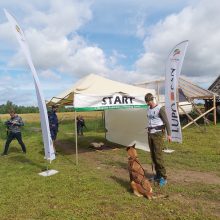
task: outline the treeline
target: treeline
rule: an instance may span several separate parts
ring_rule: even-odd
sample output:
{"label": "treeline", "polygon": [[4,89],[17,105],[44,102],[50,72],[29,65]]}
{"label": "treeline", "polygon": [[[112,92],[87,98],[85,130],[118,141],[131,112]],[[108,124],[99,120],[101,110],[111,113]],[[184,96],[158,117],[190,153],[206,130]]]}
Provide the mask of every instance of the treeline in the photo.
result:
{"label": "treeline", "polygon": [[[6,114],[10,112],[10,110],[15,110],[15,112],[19,114],[28,113],[37,113],[39,112],[39,108],[34,106],[19,106],[15,104],[14,105],[11,101],[7,101],[6,104],[4,104],[0,105],[0,114]],[[73,111],[73,108],[71,108],[59,107],[58,112],[69,112]]]}
{"label": "treeline", "polygon": [[35,113],[39,112],[39,111],[38,107],[32,106],[19,106],[15,104],[14,105],[11,101],[7,101],[6,104],[4,104],[0,105],[0,114],[6,114],[10,112],[10,110],[15,110],[17,114],[26,113]]}

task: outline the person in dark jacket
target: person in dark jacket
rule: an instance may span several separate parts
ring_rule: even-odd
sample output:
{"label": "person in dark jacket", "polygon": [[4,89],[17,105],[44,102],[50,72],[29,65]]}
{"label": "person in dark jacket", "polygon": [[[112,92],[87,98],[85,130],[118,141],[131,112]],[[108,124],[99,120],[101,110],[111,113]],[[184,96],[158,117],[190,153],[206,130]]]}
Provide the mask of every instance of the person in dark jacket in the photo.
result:
{"label": "person in dark jacket", "polygon": [[77,118],[77,134],[83,136],[83,128],[86,127],[84,118],[82,118],[84,117],[79,115]]}
{"label": "person in dark jacket", "polygon": [[21,130],[21,126],[24,126],[24,124],[21,117],[16,114],[13,110],[9,113],[11,118],[5,122],[5,124],[7,127],[7,139],[5,144],[4,151],[2,154],[3,155],[7,155],[8,153],[9,146],[11,142],[13,139],[17,139],[17,140],[21,147],[23,153],[26,153],[26,149],[25,145],[22,140]]}
{"label": "person in dark jacket", "polygon": [[59,124],[58,122],[58,118],[56,114],[58,107],[54,105],[53,104],[51,111],[48,112],[49,125],[50,129],[51,137],[53,141],[55,141],[57,136]]}

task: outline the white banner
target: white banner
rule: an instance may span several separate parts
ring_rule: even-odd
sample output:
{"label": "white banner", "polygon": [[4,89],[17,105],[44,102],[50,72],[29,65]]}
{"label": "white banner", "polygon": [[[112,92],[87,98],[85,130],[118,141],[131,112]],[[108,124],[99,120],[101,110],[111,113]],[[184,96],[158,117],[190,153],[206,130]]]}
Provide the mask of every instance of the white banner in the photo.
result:
{"label": "white banner", "polygon": [[177,142],[182,142],[182,134],[180,122],[179,117],[177,102],[178,82],[186,50],[188,45],[188,41],[183,41],[175,46],[172,50],[168,57],[167,64],[166,62],[165,89],[165,106],[167,114],[171,129],[171,133],[172,141]]}
{"label": "white banner", "polygon": [[14,32],[21,47],[27,60],[32,72],[34,80],[35,87],[38,103],[38,105],[40,113],[40,117],[42,132],[44,144],[45,155],[46,159],[51,161],[55,159],[55,154],[53,146],[53,141],[52,141],[50,132],[49,125],[47,110],[40,84],[39,79],[32,61],[31,55],[29,49],[24,33],[13,16],[8,13],[6,9],[4,9],[5,14],[9,22],[12,27]]}
{"label": "white banner", "polygon": [[127,94],[120,93],[117,93],[113,94],[104,96],[90,95],[79,94],[75,94],[74,99],[74,108],[78,111],[85,111],[98,110],[108,109],[129,108],[146,108],[146,105],[143,94],[142,96],[137,96],[133,95],[131,96]]}

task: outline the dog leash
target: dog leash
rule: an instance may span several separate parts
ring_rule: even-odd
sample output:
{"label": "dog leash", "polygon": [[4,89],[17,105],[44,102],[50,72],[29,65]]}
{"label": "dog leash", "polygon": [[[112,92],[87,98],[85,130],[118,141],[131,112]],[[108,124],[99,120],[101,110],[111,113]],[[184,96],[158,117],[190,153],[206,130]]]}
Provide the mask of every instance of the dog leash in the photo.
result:
{"label": "dog leash", "polygon": [[[133,159],[129,159],[130,165],[129,170],[129,174],[130,172],[132,179],[130,179],[136,183],[140,184],[145,191],[149,191],[147,190],[149,189],[145,188],[144,183],[146,177],[145,176],[145,171],[138,160],[137,157]],[[140,166],[138,170],[136,170],[132,169],[134,162],[135,162]],[[136,175],[133,175],[133,173],[136,174],[136,173],[140,175],[142,177],[140,181]],[[141,174],[139,171],[141,168],[144,174]]]}

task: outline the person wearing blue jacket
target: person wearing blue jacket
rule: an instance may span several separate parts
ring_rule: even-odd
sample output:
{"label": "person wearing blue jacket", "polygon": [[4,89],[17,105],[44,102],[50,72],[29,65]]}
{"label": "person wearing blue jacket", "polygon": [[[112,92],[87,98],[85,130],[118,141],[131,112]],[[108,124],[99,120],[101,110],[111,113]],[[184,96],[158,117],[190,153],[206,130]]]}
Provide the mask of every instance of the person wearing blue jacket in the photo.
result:
{"label": "person wearing blue jacket", "polygon": [[54,105],[53,104],[51,111],[48,112],[49,125],[50,129],[51,137],[53,141],[55,141],[57,136],[59,124],[58,122],[58,118],[56,114],[58,107]]}
{"label": "person wearing blue jacket", "polygon": [[21,146],[23,154],[24,153],[26,153],[26,149],[25,145],[22,140],[21,130],[21,126],[24,126],[24,124],[21,117],[16,114],[14,110],[13,110],[9,112],[11,118],[5,122],[5,124],[7,127],[7,139],[5,144],[4,151],[2,154],[3,155],[7,155],[8,153],[9,146],[11,142],[13,139],[17,139],[18,142]]}

